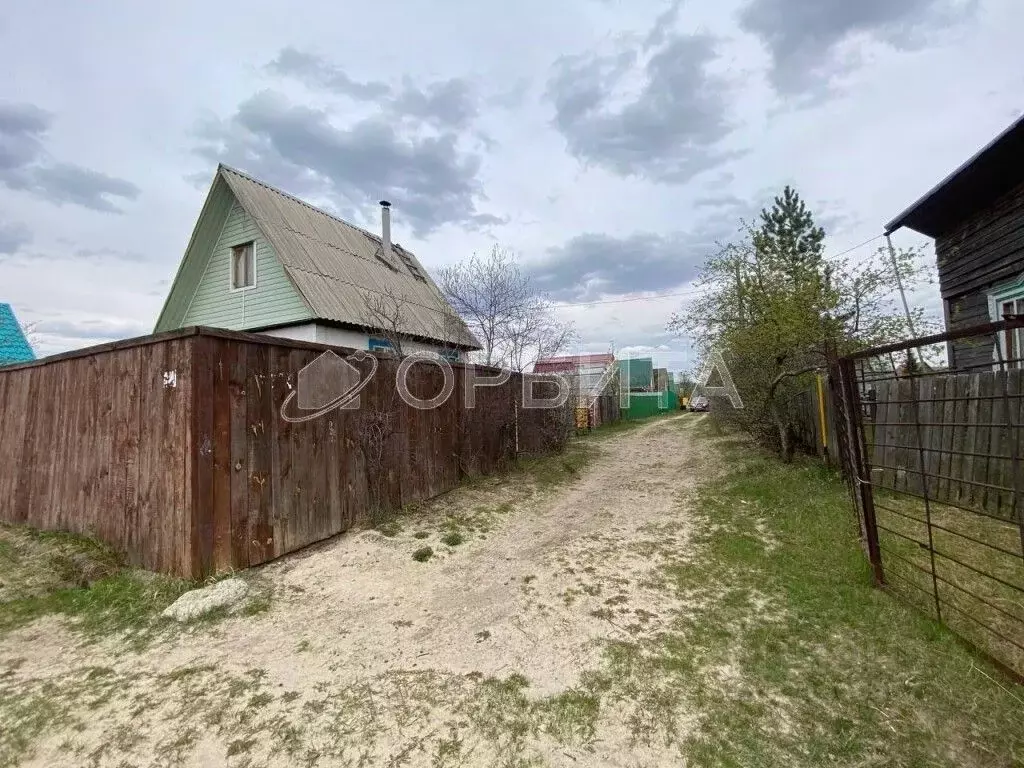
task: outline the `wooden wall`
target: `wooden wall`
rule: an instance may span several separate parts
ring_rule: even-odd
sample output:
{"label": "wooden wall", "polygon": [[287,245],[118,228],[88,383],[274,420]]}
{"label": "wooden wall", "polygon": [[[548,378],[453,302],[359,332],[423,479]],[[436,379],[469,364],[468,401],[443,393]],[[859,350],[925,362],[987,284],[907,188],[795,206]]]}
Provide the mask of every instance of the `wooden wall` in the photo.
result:
{"label": "wooden wall", "polygon": [[110,344],[95,352],[0,369],[0,521],[96,536],[127,553],[132,563],[149,569],[181,574],[192,572],[191,533],[191,453],[192,345],[195,337],[174,335],[166,340],[118,348]]}
{"label": "wooden wall", "polygon": [[[979,213],[961,222],[952,230],[936,238],[935,245],[941,293],[946,306],[947,330],[952,331],[991,321],[987,294],[990,287],[1024,273],[1024,183]],[[994,336],[955,341],[951,343],[951,367],[962,369],[989,363],[993,360]]]}
{"label": "wooden wall", "polygon": [[[516,374],[503,386],[477,388],[474,409],[465,408],[467,370],[455,365],[452,395],[439,407],[423,411],[403,403],[393,388],[398,361],[379,357],[377,374],[361,393],[359,410],[335,410],[300,424],[281,418],[283,401],[296,389],[298,372],[326,350],[322,345],[207,329],[190,330],[106,346],[0,372],[0,521],[93,535],[127,552],[131,561],[146,568],[195,577],[258,564],[342,532],[360,522],[450,490],[467,474],[496,472],[515,457],[517,427],[522,450],[537,453],[546,446],[535,429],[552,414],[517,409],[521,380]],[[441,391],[445,378],[437,366],[417,363],[407,374],[409,391],[428,399]],[[176,386],[165,385],[164,373],[174,371]],[[293,398],[286,412],[303,416]],[[367,374],[371,360],[360,363]]]}

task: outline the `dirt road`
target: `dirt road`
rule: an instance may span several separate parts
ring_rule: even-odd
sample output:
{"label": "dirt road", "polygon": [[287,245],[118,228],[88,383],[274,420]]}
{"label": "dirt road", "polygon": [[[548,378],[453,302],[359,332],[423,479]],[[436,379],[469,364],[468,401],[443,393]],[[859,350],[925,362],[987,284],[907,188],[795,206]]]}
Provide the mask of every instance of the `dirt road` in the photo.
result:
{"label": "dirt road", "polygon": [[[573,483],[552,491],[513,481],[484,481],[456,491],[402,520],[402,530],[390,538],[372,530],[351,534],[264,567],[254,576],[273,589],[268,612],[190,627],[139,652],[127,651],[117,638],[85,646],[56,619],[45,619],[8,636],[0,653],[0,668],[25,691],[25,717],[38,717],[38,735],[23,752],[24,765],[158,766],[555,765],[620,766],[678,764],[671,743],[645,738],[645,719],[657,710],[640,700],[658,691],[630,691],[601,676],[606,657],[662,630],[685,608],[666,584],[659,566],[688,558],[688,494],[710,464],[686,433],[704,417],[685,415],[641,427],[595,444],[598,454]],[[658,732],[680,733],[690,726],[686,713],[673,708]],[[441,543],[443,534],[457,529],[466,539],[453,547]],[[411,553],[427,544],[436,552],[426,563],[414,560]]]}

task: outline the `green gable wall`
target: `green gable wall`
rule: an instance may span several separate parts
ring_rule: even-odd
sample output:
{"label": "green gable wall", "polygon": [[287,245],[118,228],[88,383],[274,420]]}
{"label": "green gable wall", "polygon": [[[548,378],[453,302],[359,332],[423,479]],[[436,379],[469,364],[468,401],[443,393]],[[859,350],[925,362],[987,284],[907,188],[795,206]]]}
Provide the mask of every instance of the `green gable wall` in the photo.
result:
{"label": "green gable wall", "polygon": [[[271,246],[262,236],[254,221],[231,196],[232,204],[219,232],[197,287],[187,303],[182,319],[175,327],[204,325],[234,330],[241,330],[309,320],[312,314],[284,271]],[[254,241],[256,270],[256,284],[254,288],[238,291],[230,291],[230,270],[232,246]],[[199,242],[193,244],[197,257],[210,252]]]}

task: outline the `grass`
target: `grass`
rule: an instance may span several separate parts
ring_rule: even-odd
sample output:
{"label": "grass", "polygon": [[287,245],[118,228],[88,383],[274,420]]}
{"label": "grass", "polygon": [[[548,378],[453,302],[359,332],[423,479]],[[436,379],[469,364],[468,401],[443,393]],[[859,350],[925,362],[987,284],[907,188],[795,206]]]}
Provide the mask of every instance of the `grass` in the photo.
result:
{"label": "grass", "polygon": [[963,647],[948,630],[872,586],[846,487],[830,471],[812,462],[783,465],[738,441],[718,441],[725,473],[698,491],[693,560],[665,567],[672,588],[688,609],[678,614],[670,630],[643,641],[613,643],[606,651],[606,666],[588,676],[587,692],[616,699],[631,690],[632,710],[627,719],[637,738],[677,743],[682,754],[695,765],[747,766],[891,765],[906,766],[1012,766],[1024,762],[1024,691]]}
{"label": "grass", "polygon": [[465,540],[464,536],[457,530],[450,530],[441,537],[441,541],[448,546],[454,547],[462,544]]}
{"label": "grass", "polygon": [[416,549],[411,556],[416,562],[425,562],[429,560],[433,557],[434,553],[432,547],[427,546]]}
{"label": "grass", "polygon": [[92,539],[67,533],[38,531],[24,526],[0,525],[0,603],[43,596],[60,589],[83,587],[120,572],[124,567],[121,557],[113,550]]}
{"label": "grass", "polygon": [[1024,561],[1021,556],[1020,530],[1017,525],[934,502],[930,504],[932,544],[937,554],[934,559],[936,582],[932,582],[927,516],[923,500],[904,495],[876,493],[876,511],[884,570],[890,587],[926,613],[935,616],[934,592],[937,588],[943,621],[959,633],[1024,675],[1024,651],[1007,640],[1024,635]]}
{"label": "grass", "polygon": [[[55,615],[67,620],[67,626],[89,643],[111,635],[118,635],[132,648],[140,650],[174,625],[161,617],[162,611],[186,591],[201,587],[203,583],[153,573],[130,567],[110,548],[92,539],[65,533],[41,532],[23,527],[0,525],[0,636],[48,615]],[[264,612],[270,608],[270,589],[266,585],[250,593],[242,613],[249,616]],[[213,611],[198,620],[203,623],[213,623],[229,615],[229,610]]]}
{"label": "grass", "polygon": [[0,636],[46,615],[57,614],[69,620],[69,626],[89,641],[114,633],[121,633],[136,648],[144,645],[158,632],[158,614],[184,592],[198,585],[188,581],[128,568],[113,551],[94,540],[69,534],[40,532],[18,527],[0,526],[0,541],[4,544],[0,561],[0,580],[4,585],[3,599],[0,603]]}

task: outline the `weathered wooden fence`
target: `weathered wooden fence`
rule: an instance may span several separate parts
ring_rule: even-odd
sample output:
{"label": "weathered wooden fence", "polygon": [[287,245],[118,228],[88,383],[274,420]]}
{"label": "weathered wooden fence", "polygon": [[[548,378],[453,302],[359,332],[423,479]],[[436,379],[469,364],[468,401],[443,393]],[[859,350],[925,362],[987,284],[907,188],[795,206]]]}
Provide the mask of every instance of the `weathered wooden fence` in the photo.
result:
{"label": "weathered wooden fence", "polygon": [[901,378],[874,383],[864,406],[864,424],[866,444],[874,478],[885,488],[927,496],[930,500],[981,511],[1012,522],[1016,521],[1014,503],[1021,504],[1020,489],[1015,489],[1014,443],[1021,440],[1024,417],[1021,369],[1005,371],[985,371],[956,374],[944,373]]}
{"label": "weathered wooden fence", "polygon": [[[559,447],[558,424],[571,424],[569,416],[520,409],[521,378],[514,374],[505,385],[476,388],[474,408],[465,407],[467,369],[454,365],[455,387],[441,406],[423,411],[409,406],[396,396],[393,383],[397,360],[379,358],[377,375],[362,391],[359,410],[335,410],[303,423],[286,422],[279,413],[283,402],[296,386],[298,372],[327,349],[322,345],[200,328],[115,343],[0,370],[0,521],[92,535],[126,552],[131,562],[149,569],[193,577],[258,564],[349,529],[355,523],[452,489],[465,474],[495,472],[519,451],[540,452]],[[409,390],[420,398],[432,397],[442,390],[443,374],[437,366],[418,363],[407,375]]]}
{"label": "weathered wooden fence", "polygon": [[816,376],[810,384],[789,401],[789,420],[795,432],[794,437],[797,445],[807,452],[816,454],[830,462],[836,462],[838,458],[838,442],[837,423],[829,379],[826,375]]}

